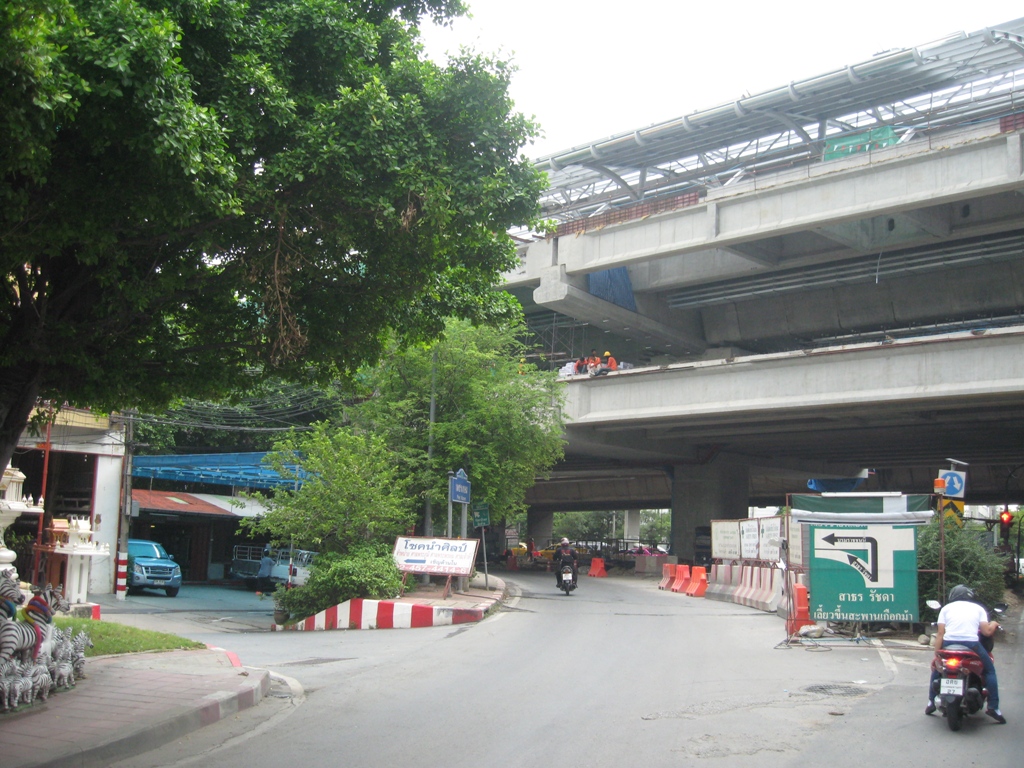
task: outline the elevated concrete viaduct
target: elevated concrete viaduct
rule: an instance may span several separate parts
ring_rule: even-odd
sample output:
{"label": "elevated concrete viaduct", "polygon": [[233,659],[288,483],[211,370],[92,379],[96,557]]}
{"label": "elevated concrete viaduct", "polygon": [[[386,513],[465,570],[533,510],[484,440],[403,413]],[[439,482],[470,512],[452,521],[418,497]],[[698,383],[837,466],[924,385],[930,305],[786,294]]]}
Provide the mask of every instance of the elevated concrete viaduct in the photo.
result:
{"label": "elevated concrete viaduct", "polygon": [[530,492],[531,531],[543,532],[554,510],[672,507],[676,551],[692,557],[695,528],[713,518],[745,516],[748,505],[781,505],[789,492],[806,491],[808,479],[852,477],[871,470],[862,489],[931,492],[933,479],[951,457],[969,463],[968,503],[1024,503],[1024,19],[980,31],[878,56],[850,67],[666,122],[566,150],[537,161],[550,177],[545,212],[558,222],[557,233],[523,243],[519,270],[506,276],[506,287],[521,299],[532,327],[544,342],[543,359],[557,366],[591,349],[608,350],[634,367],[596,379],[566,379],[567,458]]}

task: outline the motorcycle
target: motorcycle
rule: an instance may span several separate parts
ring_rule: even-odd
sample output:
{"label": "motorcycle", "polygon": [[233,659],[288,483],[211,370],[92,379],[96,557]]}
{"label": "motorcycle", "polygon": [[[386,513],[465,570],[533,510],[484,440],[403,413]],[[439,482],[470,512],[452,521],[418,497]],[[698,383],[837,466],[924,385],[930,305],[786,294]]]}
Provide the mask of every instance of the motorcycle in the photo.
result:
{"label": "motorcycle", "polygon": [[[965,646],[953,644],[937,651],[931,667],[941,674],[935,703],[952,731],[959,731],[966,716],[972,715],[984,709],[988,693],[985,684],[985,673],[982,659],[971,649]],[[994,638],[982,635],[979,639],[984,649],[991,654]],[[993,613],[1002,614],[1008,606],[1000,602],[991,609]],[[935,608],[939,607],[938,601],[928,601],[929,607]]]}
{"label": "motorcycle", "polygon": [[561,566],[559,573],[560,579],[560,584],[559,588],[565,591],[566,596],[569,596],[572,591],[575,590],[577,585],[573,576],[573,566],[567,563]]}

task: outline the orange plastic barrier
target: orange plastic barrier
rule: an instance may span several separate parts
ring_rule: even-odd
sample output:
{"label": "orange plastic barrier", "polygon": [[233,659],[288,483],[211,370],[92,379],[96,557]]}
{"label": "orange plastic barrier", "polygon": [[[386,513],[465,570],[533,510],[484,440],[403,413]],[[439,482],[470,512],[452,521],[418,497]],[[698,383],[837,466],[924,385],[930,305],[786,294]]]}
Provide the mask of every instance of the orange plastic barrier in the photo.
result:
{"label": "orange plastic barrier", "polygon": [[677,566],[674,564],[663,564],[662,570],[663,572],[663,577],[659,585],[659,589],[663,590],[668,588],[671,585],[675,578],[675,574]]}
{"label": "orange plastic barrier", "polygon": [[802,626],[816,623],[810,619],[809,612],[809,599],[807,587],[799,583],[793,584],[793,601],[791,605],[791,614],[787,619],[787,635],[792,636],[796,634]]}
{"label": "orange plastic barrier", "polygon": [[703,597],[707,589],[707,575],[705,567],[695,566],[692,573],[691,580],[685,591],[688,596],[697,597]]}
{"label": "orange plastic barrier", "polygon": [[605,569],[603,558],[595,558],[592,559],[589,571],[587,576],[600,577],[607,577],[607,573]]}
{"label": "orange plastic barrier", "polygon": [[677,593],[685,591],[690,581],[690,567],[687,565],[677,565],[675,575],[675,579],[671,587],[671,591]]}

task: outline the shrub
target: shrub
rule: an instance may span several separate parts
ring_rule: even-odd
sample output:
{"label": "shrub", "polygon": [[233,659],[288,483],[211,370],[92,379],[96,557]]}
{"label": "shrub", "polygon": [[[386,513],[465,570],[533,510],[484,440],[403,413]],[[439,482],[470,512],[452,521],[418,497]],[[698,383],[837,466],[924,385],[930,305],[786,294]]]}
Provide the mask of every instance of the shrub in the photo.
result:
{"label": "shrub", "polygon": [[[990,551],[982,540],[984,531],[967,524],[962,528],[952,520],[947,520],[944,527],[945,551],[945,574],[946,594],[956,584],[966,584],[977,592],[980,600],[989,605],[1001,601],[1004,590],[1005,558],[1000,554]],[[918,568],[929,570],[939,569],[939,515],[918,531]],[[935,612],[923,606],[926,599],[937,599],[942,603],[946,603],[946,595],[938,595],[938,573],[919,573],[918,580],[922,616],[934,616]]]}
{"label": "shrub", "polygon": [[289,612],[293,620],[298,620],[350,599],[360,597],[379,599],[389,599],[398,595],[401,589],[401,575],[396,566],[390,549],[384,546],[372,546],[368,545],[346,554],[324,553],[317,556],[312,566],[310,575],[305,585],[287,590],[280,588],[273,594],[278,605]]}

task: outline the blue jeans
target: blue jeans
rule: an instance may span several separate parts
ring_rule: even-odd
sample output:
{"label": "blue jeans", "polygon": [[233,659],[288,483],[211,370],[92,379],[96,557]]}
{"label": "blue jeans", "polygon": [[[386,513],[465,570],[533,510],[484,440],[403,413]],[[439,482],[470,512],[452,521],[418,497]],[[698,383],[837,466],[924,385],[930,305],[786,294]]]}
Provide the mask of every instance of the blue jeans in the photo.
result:
{"label": "blue jeans", "polygon": [[[999,710],[999,699],[997,678],[995,668],[990,655],[984,648],[980,641],[943,640],[942,648],[947,648],[952,645],[958,645],[966,647],[974,651],[981,659],[985,672],[985,683],[988,693],[988,708]],[[937,695],[941,673],[933,669],[930,682],[930,689],[929,701]]]}

